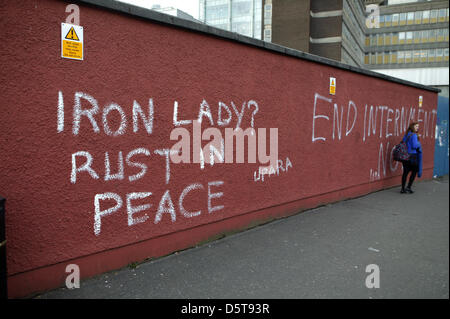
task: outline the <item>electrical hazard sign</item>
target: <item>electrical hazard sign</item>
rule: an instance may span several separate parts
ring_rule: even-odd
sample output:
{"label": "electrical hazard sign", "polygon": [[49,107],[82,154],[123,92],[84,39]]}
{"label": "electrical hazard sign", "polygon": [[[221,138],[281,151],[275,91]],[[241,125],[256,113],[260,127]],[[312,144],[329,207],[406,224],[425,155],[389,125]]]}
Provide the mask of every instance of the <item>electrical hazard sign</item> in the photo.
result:
{"label": "electrical hazard sign", "polygon": [[80,60],[83,60],[83,44],[84,46],[83,39],[84,41],[83,32],[83,27],[76,25],[69,24],[65,23],[61,23],[61,56],[64,58]]}
{"label": "electrical hazard sign", "polygon": [[336,94],[336,78],[332,77],[330,77],[330,83],[329,90],[329,94],[334,95]]}
{"label": "electrical hazard sign", "polygon": [[80,41],[78,35],[77,37],[76,31],[75,31],[73,26],[72,26],[69,31],[65,37],[65,39],[77,41]]}

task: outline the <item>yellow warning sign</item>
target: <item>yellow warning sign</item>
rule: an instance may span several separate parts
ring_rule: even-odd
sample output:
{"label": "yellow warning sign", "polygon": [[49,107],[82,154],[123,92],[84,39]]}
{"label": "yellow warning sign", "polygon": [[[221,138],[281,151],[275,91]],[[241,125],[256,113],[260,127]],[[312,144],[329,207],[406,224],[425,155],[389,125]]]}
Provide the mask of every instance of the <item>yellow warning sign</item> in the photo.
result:
{"label": "yellow warning sign", "polygon": [[332,77],[330,77],[330,83],[329,94],[334,95],[335,95],[336,91],[336,79]]}
{"label": "yellow warning sign", "polygon": [[63,57],[77,59],[83,59],[83,45],[81,42],[77,42],[64,40],[63,41],[62,53]]}
{"label": "yellow warning sign", "polygon": [[65,37],[65,39],[73,40],[78,41],[80,41],[79,37],[77,35],[75,29],[74,31],[74,27],[71,27],[69,31]]}
{"label": "yellow warning sign", "polygon": [[83,54],[84,46],[84,42],[83,27],[77,25],[62,23],[61,26],[61,56],[64,58],[80,60],[84,60]]}
{"label": "yellow warning sign", "polygon": [[423,101],[423,96],[419,96],[419,107],[422,107]]}

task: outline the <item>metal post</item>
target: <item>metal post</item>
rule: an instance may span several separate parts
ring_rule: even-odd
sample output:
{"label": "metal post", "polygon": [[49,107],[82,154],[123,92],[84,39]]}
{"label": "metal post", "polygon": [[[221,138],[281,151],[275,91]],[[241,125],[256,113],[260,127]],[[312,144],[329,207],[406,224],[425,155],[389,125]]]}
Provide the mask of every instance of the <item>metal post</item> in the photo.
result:
{"label": "metal post", "polygon": [[5,203],[6,199],[0,197],[0,299],[7,299],[8,295],[7,290],[7,279],[6,248],[6,244],[5,221]]}

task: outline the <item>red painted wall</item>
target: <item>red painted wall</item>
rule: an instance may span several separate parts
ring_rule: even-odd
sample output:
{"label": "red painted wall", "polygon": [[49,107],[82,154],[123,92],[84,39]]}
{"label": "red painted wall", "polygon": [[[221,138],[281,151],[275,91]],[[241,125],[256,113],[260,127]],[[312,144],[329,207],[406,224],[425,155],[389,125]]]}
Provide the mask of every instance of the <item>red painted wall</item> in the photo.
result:
{"label": "red painted wall", "polygon": [[[403,135],[403,130],[395,130],[396,112],[415,110],[413,120],[422,120],[421,135],[424,152],[424,178],[431,178],[433,169],[434,131],[437,94],[432,92],[288,56],[219,38],[161,24],[99,8],[81,5],[81,24],[84,28],[85,60],[78,61],[61,58],[61,22],[65,22],[67,3],[59,0],[1,1],[0,39],[3,47],[0,57],[2,123],[0,127],[0,194],[6,198],[6,226],[10,298],[64,285],[66,264],[78,263],[83,278],[125,266],[131,262],[164,255],[227,231],[243,228],[261,221],[290,214],[325,203],[355,196],[399,184],[402,168],[379,156],[386,156]],[[170,164],[170,179],[167,183],[166,158],[154,152],[158,149],[169,148],[176,143],[168,138],[173,127],[174,101],[178,102],[178,120],[197,120],[203,99],[211,108],[213,126],[207,117],[203,117],[203,127],[235,127],[238,119],[232,107],[233,102],[240,113],[243,104],[251,100],[257,103],[259,109],[245,107],[240,127],[249,128],[253,117],[255,128],[278,128],[279,156],[285,166],[287,157],[292,165],[286,171],[256,180],[259,164],[206,164],[203,170],[199,164]],[[94,195],[108,192],[118,193],[124,203],[119,210],[101,219],[100,234],[94,234]],[[82,92],[97,100],[99,111],[94,117],[100,131],[95,132],[88,117],[82,115],[78,135],[73,133],[75,92]],[[103,109],[112,103],[119,105],[126,116],[126,128],[121,136],[106,135],[102,119]],[[92,167],[100,178],[94,179],[86,172],[78,172],[75,183],[71,182],[72,154],[82,151],[89,152],[93,159]],[[140,118],[138,132],[133,132],[132,108],[136,100],[147,115],[149,99],[153,99],[154,117],[152,134],[148,134]],[[128,226],[127,195],[134,192],[152,193],[147,198],[132,201],[132,206],[151,204],[150,208],[135,214],[134,218],[147,216],[147,221]],[[141,168],[126,164],[128,152],[145,147],[152,155],[137,155],[132,159],[148,166],[143,178],[130,182],[128,177],[139,173]],[[107,151],[111,165],[111,174],[118,173],[118,156],[121,151],[124,162],[124,179],[105,181],[105,155]],[[176,213],[174,222],[170,213],[163,213],[159,222],[155,220],[161,199],[168,191]],[[230,107],[232,118],[228,126],[218,126],[218,102],[222,102]],[[192,212],[201,210],[200,215],[188,218],[180,212],[179,198],[184,189],[195,183],[202,184],[183,197],[183,208]],[[107,123],[114,132],[120,125],[120,114],[112,110],[107,116]],[[208,182],[221,181],[222,185],[210,186],[210,193],[223,193],[210,199],[212,207],[224,207],[208,213]],[[328,95],[329,77],[337,78],[336,96]],[[356,106],[357,115],[353,129],[346,135],[346,129],[352,128],[354,108],[348,113],[349,100]],[[64,126],[58,127],[58,105],[64,108]],[[368,127],[371,105],[376,125],[375,133]],[[341,135],[332,127],[343,113]],[[114,206],[114,201],[101,201],[101,210]],[[86,99],[80,99],[83,110],[92,107]],[[425,113],[430,122],[427,135],[424,128]],[[331,102],[319,98],[314,109],[316,93]],[[423,107],[417,107],[420,94],[424,102]],[[339,111],[334,119],[334,103]],[[80,156],[77,165],[85,161]]]}

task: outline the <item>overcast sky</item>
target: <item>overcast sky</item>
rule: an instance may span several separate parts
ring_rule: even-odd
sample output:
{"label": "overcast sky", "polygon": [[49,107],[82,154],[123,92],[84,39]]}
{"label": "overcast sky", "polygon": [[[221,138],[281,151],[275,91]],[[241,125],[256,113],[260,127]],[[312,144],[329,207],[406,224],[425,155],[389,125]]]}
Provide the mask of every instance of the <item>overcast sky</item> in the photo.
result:
{"label": "overcast sky", "polygon": [[198,20],[199,10],[199,0],[121,0],[119,1],[129,3],[134,5],[151,9],[152,5],[159,4],[162,8],[167,7],[172,7],[177,8],[191,15]]}

